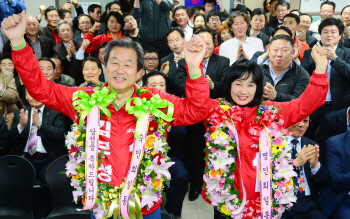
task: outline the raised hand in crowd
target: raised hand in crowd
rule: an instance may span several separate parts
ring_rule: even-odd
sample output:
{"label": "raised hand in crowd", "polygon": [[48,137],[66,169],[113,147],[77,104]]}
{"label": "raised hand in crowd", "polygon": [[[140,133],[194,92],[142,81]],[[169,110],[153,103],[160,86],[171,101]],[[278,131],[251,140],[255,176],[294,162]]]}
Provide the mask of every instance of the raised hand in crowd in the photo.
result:
{"label": "raised hand in crowd", "polygon": [[309,162],[312,168],[317,168],[319,165],[319,161],[318,163],[319,158],[319,154],[320,150],[318,145],[316,145],[315,144],[314,149],[315,147],[314,154],[310,160],[309,158]]}
{"label": "raised hand in crowd", "polygon": [[271,83],[267,82],[264,88],[264,92],[263,97],[269,100],[274,100],[277,94],[277,92],[274,87],[274,86],[271,85]]}
{"label": "raised hand in crowd", "polygon": [[[333,60],[333,58],[335,58],[337,56],[335,52],[334,45],[332,44],[333,45],[324,48],[326,53],[326,56],[328,60]],[[346,29],[348,28],[343,28]]]}
{"label": "raised hand in crowd", "polygon": [[169,71],[169,61],[168,61],[164,63],[161,67],[160,71],[167,75]]}
{"label": "raised hand in crowd", "polygon": [[173,0],[174,7],[175,6],[177,5],[181,2],[178,0]]}
{"label": "raised hand in crowd", "polygon": [[44,5],[40,5],[39,7],[39,11],[40,11],[37,17],[37,18],[39,22],[44,15],[46,10],[46,6]]}
{"label": "raised hand in crowd", "polygon": [[89,31],[92,35],[93,34],[97,31],[102,27],[102,24],[99,22],[95,22],[93,26]]}
{"label": "raised hand in crowd", "polygon": [[299,58],[300,52],[301,54],[302,46],[300,40],[298,43],[294,45],[294,53],[292,55],[293,60],[296,62],[300,62]]}
{"label": "raised hand in crowd", "polygon": [[195,75],[199,73],[201,73],[201,69],[199,67],[204,57],[207,47],[207,46],[203,38],[197,35],[193,35],[192,39],[190,41],[186,42],[184,47],[185,59],[188,66],[189,72],[189,74]]}
{"label": "raised hand in crowd", "polygon": [[306,34],[303,30],[299,30],[298,33],[298,39],[303,42],[306,42]]}
{"label": "raised hand in crowd", "polygon": [[224,7],[221,0],[216,0],[217,6],[218,4],[220,8],[220,12],[223,12],[225,8]]}
{"label": "raised hand in crowd", "polygon": [[309,144],[307,147],[305,144],[298,154],[297,158],[294,160],[295,166],[295,167],[299,167],[304,165],[308,160],[310,160],[314,162],[315,157],[316,149],[314,146]]}
{"label": "raised hand in crowd", "polygon": [[26,13],[24,9],[21,14],[13,14],[13,15],[6,18],[5,18],[1,24],[1,26],[4,32],[14,47],[21,45],[25,40],[24,41],[24,37],[26,26]]}
{"label": "raised hand in crowd", "polygon": [[[28,110],[21,109],[20,112],[20,120],[19,127],[20,129],[24,129],[24,128],[26,125],[28,121]],[[33,121],[34,123],[34,120]]]}
{"label": "raised hand in crowd", "polygon": [[206,77],[210,90],[214,90],[214,83],[208,75],[204,76]]}
{"label": "raised hand in crowd", "polygon": [[88,39],[83,39],[80,49],[84,51],[85,51],[90,44],[92,42]]}
{"label": "raised hand in crowd", "polygon": [[249,57],[248,57],[243,49],[243,45],[241,44],[240,44],[237,52],[237,56],[236,60],[243,59],[241,58],[248,59],[249,61]]}
{"label": "raised hand in crowd", "polygon": [[314,72],[317,74],[324,74],[327,70],[328,63],[326,55],[326,52],[324,48],[320,46],[315,45],[312,50],[311,55],[316,64],[316,68]]}
{"label": "raised hand in crowd", "polygon": [[77,9],[79,6],[78,0],[71,0],[71,2]]}

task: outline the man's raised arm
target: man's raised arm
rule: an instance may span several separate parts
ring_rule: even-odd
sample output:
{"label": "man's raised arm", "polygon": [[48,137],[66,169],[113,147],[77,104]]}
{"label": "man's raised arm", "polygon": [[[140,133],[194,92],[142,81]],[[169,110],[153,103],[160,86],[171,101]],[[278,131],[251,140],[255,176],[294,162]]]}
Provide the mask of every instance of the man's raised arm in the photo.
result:
{"label": "man's raised arm", "polygon": [[14,14],[14,15],[4,19],[1,25],[4,32],[11,42],[12,50],[12,59],[15,67],[26,88],[31,96],[35,99],[51,109],[58,111],[66,115],[73,120],[76,113],[72,106],[72,94],[80,88],[71,88],[54,83],[45,78],[41,70],[38,62],[33,53],[32,48],[27,45],[24,39],[25,29],[26,26],[25,11],[22,11],[22,13],[18,15]]}

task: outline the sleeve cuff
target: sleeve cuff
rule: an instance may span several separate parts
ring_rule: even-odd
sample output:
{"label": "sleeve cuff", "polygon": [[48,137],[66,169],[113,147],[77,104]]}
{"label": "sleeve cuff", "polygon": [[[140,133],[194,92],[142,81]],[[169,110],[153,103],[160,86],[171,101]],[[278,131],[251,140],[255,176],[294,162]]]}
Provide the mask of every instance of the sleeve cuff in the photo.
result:
{"label": "sleeve cuff", "polygon": [[18,46],[14,46],[11,44],[12,49],[15,50],[20,50],[26,47],[26,41],[25,40]]}
{"label": "sleeve cuff", "polygon": [[189,74],[190,79],[195,79],[199,78],[202,74],[200,73],[196,74]]}
{"label": "sleeve cuff", "polygon": [[19,134],[21,134],[24,129],[20,129],[19,126],[20,125],[17,126]]}
{"label": "sleeve cuff", "polygon": [[310,165],[312,175],[316,175],[319,170],[321,166],[321,163],[319,162],[318,161],[319,165],[317,168],[312,168]]}
{"label": "sleeve cuff", "polygon": [[83,50],[79,49],[75,56],[76,59],[79,60],[83,60],[84,58],[84,54],[85,50]]}

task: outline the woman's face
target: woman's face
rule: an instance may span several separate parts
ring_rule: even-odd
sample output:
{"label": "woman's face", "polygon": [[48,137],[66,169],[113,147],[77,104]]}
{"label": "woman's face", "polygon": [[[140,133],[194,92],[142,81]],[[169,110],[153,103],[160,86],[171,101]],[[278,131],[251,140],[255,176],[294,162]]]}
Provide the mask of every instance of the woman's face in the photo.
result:
{"label": "woman's face", "polygon": [[221,33],[221,40],[224,42],[228,40],[233,38],[231,34],[227,28],[225,31],[224,29]]}
{"label": "woman's face", "polygon": [[1,65],[0,68],[2,72],[7,71],[13,73],[14,71],[14,66],[12,60],[8,59],[4,59],[1,61]]}
{"label": "woman's face", "polygon": [[276,8],[276,3],[277,5],[278,1],[274,1],[272,2],[270,7],[271,11],[276,11],[275,6]]}
{"label": "woman's face", "polygon": [[268,0],[265,2],[265,6],[268,12],[269,11],[270,13],[271,9],[270,0]]}
{"label": "woman's face", "polygon": [[234,102],[239,105],[242,106],[249,104],[254,98],[256,91],[257,85],[254,83],[252,74],[251,73],[248,79],[238,79],[232,82],[231,87],[231,97]]}
{"label": "woman's face", "polygon": [[122,26],[121,25],[114,16],[110,16],[110,17],[107,23],[107,26],[110,32],[115,33],[119,33],[119,30],[120,32]]}
{"label": "woman's face", "polygon": [[205,22],[202,16],[197,16],[194,22],[195,27],[196,26],[201,25],[205,26]]}

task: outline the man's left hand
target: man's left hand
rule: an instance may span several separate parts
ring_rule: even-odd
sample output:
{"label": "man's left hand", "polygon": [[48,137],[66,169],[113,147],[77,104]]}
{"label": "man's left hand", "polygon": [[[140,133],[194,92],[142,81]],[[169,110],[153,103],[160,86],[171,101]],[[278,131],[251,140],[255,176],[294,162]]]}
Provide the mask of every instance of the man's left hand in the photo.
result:
{"label": "man's left hand", "polygon": [[267,82],[265,87],[264,88],[264,92],[263,97],[269,100],[274,100],[277,94],[276,90],[275,89],[271,84]]}
{"label": "man's left hand", "polygon": [[207,75],[206,76],[206,77],[210,90],[214,90],[214,84],[210,77]]}
{"label": "man's left hand", "polygon": [[334,60],[332,59],[336,57],[335,48],[334,50],[334,45],[327,47],[325,47],[326,56],[328,60]]}
{"label": "man's left hand", "polygon": [[312,168],[317,168],[319,165],[318,158],[319,160],[319,147],[320,146],[316,145],[314,147],[315,150],[314,155],[310,160],[309,158],[309,162]]}

